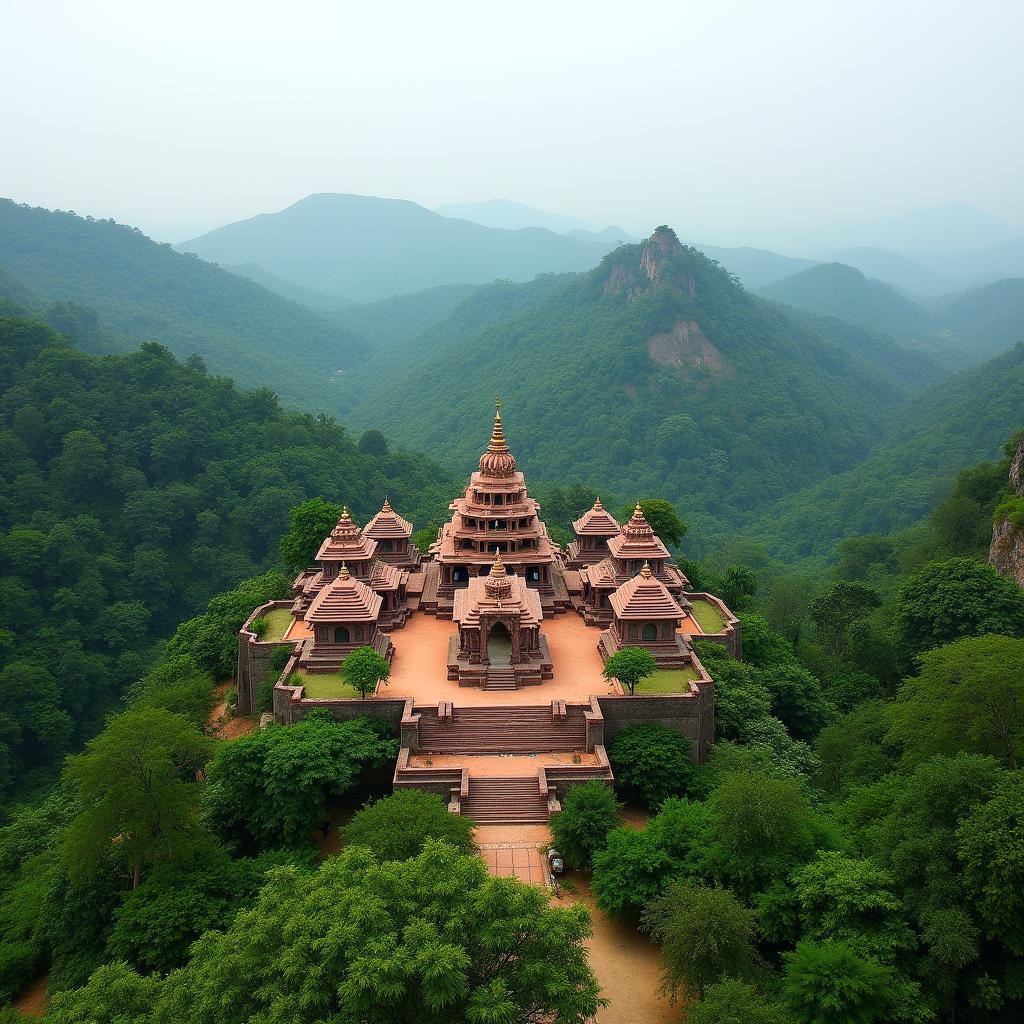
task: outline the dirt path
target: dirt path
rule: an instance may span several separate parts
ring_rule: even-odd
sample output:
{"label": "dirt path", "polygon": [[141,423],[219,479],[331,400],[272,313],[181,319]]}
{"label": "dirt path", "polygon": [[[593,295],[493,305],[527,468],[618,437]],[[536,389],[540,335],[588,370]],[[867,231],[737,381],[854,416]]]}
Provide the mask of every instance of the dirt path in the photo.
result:
{"label": "dirt path", "polygon": [[214,691],[216,702],[208,719],[208,726],[214,738],[228,740],[253,733],[258,729],[259,724],[256,719],[243,717],[228,717],[227,710],[227,696],[228,692],[234,684],[234,680],[229,680],[217,685]]}
{"label": "dirt path", "polygon": [[567,876],[579,891],[562,897],[563,902],[581,901],[592,911],[593,934],[589,942],[590,962],[601,988],[601,993],[611,1004],[599,1012],[596,1019],[597,1024],[676,1024],[682,1017],[682,1007],[671,1003],[659,993],[660,958],[658,948],[634,928],[611,920],[596,905],[586,876],[575,871]]}
{"label": "dirt path", "polygon": [[48,974],[44,974],[30,985],[12,1004],[18,1012],[28,1017],[39,1018],[45,1017],[48,1007]]}

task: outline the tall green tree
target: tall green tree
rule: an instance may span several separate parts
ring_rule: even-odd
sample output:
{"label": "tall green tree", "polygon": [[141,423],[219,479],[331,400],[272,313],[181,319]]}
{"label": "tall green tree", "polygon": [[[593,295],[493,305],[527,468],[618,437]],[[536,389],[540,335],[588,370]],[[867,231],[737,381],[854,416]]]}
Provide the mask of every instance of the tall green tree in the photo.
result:
{"label": "tall green tree", "polygon": [[643,925],[661,946],[663,968],[662,988],[674,1000],[690,994],[700,997],[708,986],[727,978],[746,979],[752,975],[756,959],[754,913],[744,907],[729,890],[675,882],[649,905],[643,916]]}
{"label": "tall green tree", "polygon": [[606,845],[608,835],[618,824],[620,807],[611,788],[598,780],[571,787],[562,802],[562,809],[553,815],[550,823],[554,844],[563,855],[568,866],[575,869],[584,869],[592,867],[594,855]]}
{"label": "tall green tree", "polygon": [[[670,501],[658,498],[652,499],[639,499],[639,504],[646,520],[656,535],[669,547],[675,548],[680,545],[688,530],[687,526],[679,516],[675,507]],[[624,506],[619,513],[619,521],[625,523],[632,517],[636,504]]]}
{"label": "tall green tree", "polygon": [[462,853],[472,853],[475,849],[473,834],[475,823],[470,817],[450,813],[444,800],[434,794],[415,789],[399,789],[391,795],[375,801],[359,810],[344,828],[344,841],[347,846],[366,846],[378,860],[405,860],[419,854],[429,839],[441,840]]}
{"label": "tall green tree", "polygon": [[197,818],[200,797],[195,775],[209,757],[211,744],[187,718],[159,709],[151,708],[125,712],[111,720],[104,732],[88,744],[86,751],[70,760],[67,771],[85,808],[68,829],[63,852],[64,862],[73,879],[87,876],[113,852],[130,872],[133,888],[137,888],[144,870],[157,864],[190,858],[201,836]]}
{"label": "tall green tree", "polygon": [[1011,580],[1001,575],[990,565],[967,558],[953,558],[942,562],[930,563],[917,570],[901,586],[895,601],[896,624],[906,653],[913,655],[963,637],[997,634],[1013,637],[1024,637],[1024,591]]}
{"label": "tall green tree", "polygon": [[809,616],[818,638],[837,665],[842,665],[846,658],[852,632],[859,622],[867,616],[869,612],[880,605],[881,600],[877,591],[861,582],[840,580],[827,591],[812,601],[809,608]]}
{"label": "tall green tree", "polygon": [[301,503],[290,510],[290,531],[279,541],[282,559],[289,570],[295,572],[312,564],[321,545],[337,523],[342,513],[342,505],[327,501],[320,495]]}
{"label": "tall green tree", "polygon": [[900,746],[909,762],[918,763],[933,755],[956,750],[992,756],[1011,769],[1017,768],[1024,749],[1024,640],[998,636],[964,638],[920,655],[920,674],[905,679],[889,709],[891,725],[886,741]]}
{"label": "tall green tree", "polygon": [[341,667],[342,678],[351,686],[358,691],[363,698],[373,693],[380,682],[387,680],[390,674],[390,662],[372,647],[364,646],[355,649],[345,657]]}
{"label": "tall green tree", "polygon": [[315,1024],[328,1019],[385,1020],[392,1024],[432,1024],[468,1020],[525,1024],[542,1019],[577,1024],[591,1021],[603,1001],[587,960],[588,914],[580,904],[570,909],[552,908],[544,891],[512,879],[489,878],[481,859],[462,855],[442,843],[430,842],[416,859],[377,863],[367,849],[353,846],[309,876],[283,870],[275,874],[252,909],[241,913],[227,932],[209,932],[195,945],[189,965],[167,977],[154,1017],[158,1024],[186,1019],[195,1024],[237,1024],[239,1020],[272,1019],[284,1011],[291,1024]]}

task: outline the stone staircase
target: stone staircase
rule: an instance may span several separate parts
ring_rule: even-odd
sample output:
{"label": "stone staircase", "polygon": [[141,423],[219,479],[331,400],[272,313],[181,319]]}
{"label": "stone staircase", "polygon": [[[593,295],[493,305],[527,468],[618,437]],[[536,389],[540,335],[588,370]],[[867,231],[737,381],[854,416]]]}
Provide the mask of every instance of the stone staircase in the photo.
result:
{"label": "stone staircase", "polygon": [[439,717],[437,707],[415,707],[419,719],[418,752],[435,753],[525,753],[586,750],[586,720],[583,713],[589,708],[573,705],[561,707],[556,716],[551,704],[525,706],[454,707],[449,715]]}
{"label": "stone staircase", "polygon": [[509,666],[490,666],[487,671],[484,690],[512,691],[517,689],[514,672]]}
{"label": "stone staircase", "polygon": [[513,824],[547,823],[549,816],[547,797],[540,794],[538,776],[527,777],[470,777],[469,795],[462,800],[460,813],[470,817],[480,824],[498,823]]}

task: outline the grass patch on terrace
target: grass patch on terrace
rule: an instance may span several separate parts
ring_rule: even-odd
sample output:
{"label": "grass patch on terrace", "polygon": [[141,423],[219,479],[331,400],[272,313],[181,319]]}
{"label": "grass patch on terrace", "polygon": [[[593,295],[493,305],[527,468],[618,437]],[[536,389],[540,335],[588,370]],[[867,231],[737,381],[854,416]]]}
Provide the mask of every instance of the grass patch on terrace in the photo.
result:
{"label": "grass patch on terrace", "polygon": [[301,669],[296,669],[289,678],[288,683],[292,685],[302,685],[304,689],[304,696],[313,699],[349,698],[360,698],[359,692],[342,679],[340,673],[311,673]]}
{"label": "grass patch on terrace", "polygon": [[267,622],[266,630],[261,639],[267,642],[282,640],[293,619],[290,609],[273,609],[261,617]]}
{"label": "grass patch on terrace", "polygon": [[697,670],[691,667],[674,670],[666,669],[657,671],[637,684],[636,694],[664,694],[685,693],[689,691],[688,683],[699,678]]}
{"label": "grass patch on terrace", "polygon": [[703,599],[695,599],[692,603],[692,616],[697,622],[703,632],[707,634],[716,634],[725,630],[727,624],[726,620],[717,606]]}

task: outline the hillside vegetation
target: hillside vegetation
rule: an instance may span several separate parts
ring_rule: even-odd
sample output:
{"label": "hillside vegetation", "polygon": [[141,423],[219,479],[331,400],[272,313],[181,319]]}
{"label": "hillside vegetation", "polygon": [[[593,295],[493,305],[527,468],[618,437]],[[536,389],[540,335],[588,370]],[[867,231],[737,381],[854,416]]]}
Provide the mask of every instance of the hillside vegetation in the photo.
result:
{"label": "hillside vegetation", "polygon": [[1012,350],[980,366],[965,371],[918,394],[898,411],[884,439],[859,466],[782,499],[746,532],[764,542],[773,553],[785,561],[828,554],[844,535],[894,532],[915,524],[938,502],[957,470],[994,454],[1000,441],[1024,423],[1024,344]]}
{"label": "hillside vegetation", "polygon": [[363,359],[374,347],[358,334],[239,276],[156,243],[137,230],[116,223],[79,217],[72,213],[31,208],[0,199],[0,265],[44,302],[67,300],[97,311],[104,329],[96,336],[75,334],[77,343],[96,352],[129,351],[145,340],[158,339],[181,358],[198,352],[212,372],[229,374],[243,386],[271,386],[290,401],[325,408],[333,374]]}
{"label": "hillside vegetation", "polygon": [[378,509],[385,493],[407,517],[420,524],[442,513],[459,482],[429,460],[388,453],[378,442],[369,455],[331,418],[284,412],[270,391],[240,392],[232,382],[178,363],[167,349],[153,342],[130,354],[102,358],[77,351],[45,325],[18,317],[0,317],[0,440],[4,453],[0,467],[0,642],[5,690],[25,695],[0,710],[0,802],[56,769],[64,756],[92,734],[128,684],[142,673],[158,639],[167,637],[180,619],[199,611],[212,595],[279,563],[278,539],[288,528],[290,508],[315,494],[348,503],[362,521]]}

